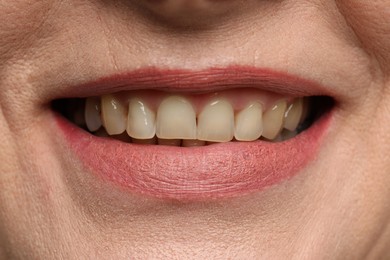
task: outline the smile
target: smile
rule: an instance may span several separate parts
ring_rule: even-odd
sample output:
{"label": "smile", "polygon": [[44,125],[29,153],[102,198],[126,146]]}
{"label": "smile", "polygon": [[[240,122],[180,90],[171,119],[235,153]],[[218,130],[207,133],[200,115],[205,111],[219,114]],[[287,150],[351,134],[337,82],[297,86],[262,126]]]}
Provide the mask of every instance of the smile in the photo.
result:
{"label": "smile", "polygon": [[296,175],[314,158],[330,124],[334,108],[334,101],[324,88],[314,83],[294,76],[263,69],[240,67],[228,67],[195,72],[152,69],[146,69],[105,78],[84,85],[71,88],[68,95],[53,102],[56,120],[69,145],[86,169],[100,179],[128,192],[166,199],[189,201],[223,197],[231,197],[258,191]]}

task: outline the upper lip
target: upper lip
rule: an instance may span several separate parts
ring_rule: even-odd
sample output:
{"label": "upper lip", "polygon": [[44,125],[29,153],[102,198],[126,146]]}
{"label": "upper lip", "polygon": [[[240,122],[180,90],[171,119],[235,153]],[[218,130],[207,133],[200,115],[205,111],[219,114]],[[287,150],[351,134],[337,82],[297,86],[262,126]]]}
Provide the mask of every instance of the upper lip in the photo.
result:
{"label": "upper lip", "polygon": [[[262,188],[292,176],[301,170],[315,154],[333,116],[329,114],[302,134],[286,142],[278,143],[250,142],[246,143],[242,142],[224,144],[202,148],[183,150],[179,147],[149,146],[140,146],[94,137],[57,117],[59,125],[71,149],[80,158],[80,162],[88,169],[104,179],[137,193],[151,195],[155,197],[191,200],[220,197],[233,196]],[[314,82],[291,75],[267,69],[237,66],[222,68],[213,68],[200,71],[172,70],[149,68],[105,77],[77,86],[71,86],[63,92],[61,97],[85,97],[136,89],[156,89],[174,91],[214,91],[228,88],[253,87],[283,95],[296,96],[331,95],[326,88]]]}
{"label": "upper lip", "polygon": [[201,92],[216,91],[231,88],[237,88],[246,87],[257,88],[282,95],[293,97],[321,95],[326,96],[334,96],[331,90],[313,81],[285,73],[265,68],[258,68],[246,66],[231,66],[222,68],[211,68],[197,71],[174,69],[160,69],[155,67],[151,67],[140,69],[133,71],[104,76],[94,80],[77,85],[65,87],[52,99],[95,96],[129,90],[144,89],[153,89],[174,92]]}

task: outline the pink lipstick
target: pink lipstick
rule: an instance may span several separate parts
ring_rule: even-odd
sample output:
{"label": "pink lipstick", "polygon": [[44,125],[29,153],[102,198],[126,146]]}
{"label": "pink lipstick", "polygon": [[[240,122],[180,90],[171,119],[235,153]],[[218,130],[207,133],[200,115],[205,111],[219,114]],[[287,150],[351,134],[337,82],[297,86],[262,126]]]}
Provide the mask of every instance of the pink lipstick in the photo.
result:
{"label": "pink lipstick", "polygon": [[[262,190],[266,187],[279,183],[296,175],[315,158],[332,120],[333,111],[328,111],[321,116],[307,129],[292,139],[281,142],[269,142],[261,140],[250,142],[235,142],[219,143],[207,146],[186,148],[160,145],[143,145],[123,142],[110,138],[97,137],[78,127],[56,113],[54,115],[68,145],[84,167],[85,172],[126,192],[164,199],[171,199],[183,201],[195,201],[238,196]],[[326,89],[318,84],[290,75],[265,69],[232,66],[225,68],[215,68],[201,71],[165,70],[150,68],[104,78],[79,86],[69,88],[66,97],[85,97],[138,89],[150,89],[174,92],[199,93],[234,88],[255,88],[277,94],[292,97],[331,95]]]}

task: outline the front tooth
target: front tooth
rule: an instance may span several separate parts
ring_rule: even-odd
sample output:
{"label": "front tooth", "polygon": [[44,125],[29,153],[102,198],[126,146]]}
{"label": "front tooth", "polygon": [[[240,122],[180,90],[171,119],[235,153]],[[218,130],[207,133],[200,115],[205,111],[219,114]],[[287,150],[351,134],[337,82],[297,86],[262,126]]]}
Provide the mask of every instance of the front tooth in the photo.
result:
{"label": "front tooth", "polygon": [[132,138],[141,139],[150,139],[154,137],[156,131],[155,124],[155,113],[141,100],[137,98],[132,98],[129,103],[129,107],[127,123],[127,127],[126,131]]}
{"label": "front tooth", "polygon": [[106,130],[109,135],[113,135],[120,134],[124,132],[126,128],[126,115],[125,108],[117,98],[112,95],[104,95],[101,100],[103,124]]}
{"label": "front tooth", "polygon": [[84,117],[85,115],[85,120],[87,127],[91,132],[96,131],[102,126],[102,124],[100,114],[100,99],[96,97],[86,98]]}
{"label": "front tooth", "polygon": [[184,98],[177,96],[171,96],[162,101],[160,105],[157,113],[156,134],[158,138],[167,139],[196,139],[196,115],[194,109],[191,104]]}
{"label": "front tooth", "polygon": [[293,102],[287,109],[285,113],[284,125],[284,129],[285,128],[291,131],[294,131],[297,127],[301,119],[303,108],[303,99],[301,98],[299,98]]}
{"label": "front tooth", "polygon": [[266,111],[263,116],[263,131],[262,136],[266,138],[271,140],[277,137],[282,127],[283,123],[284,115],[287,105],[286,101],[282,100],[282,101],[277,102],[274,106]]}
{"label": "front tooth", "polygon": [[262,107],[260,103],[254,102],[246,108],[238,113],[235,118],[235,131],[234,135],[237,140],[242,141],[253,141],[257,139],[261,136],[263,130],[262,117]]}
{"label": "front tooth", "polygon": [[234,112],[232,107],[228,101],[222,100],[218,100],[211,102],[206,106],[199,115],[198,120],[198,131],[197,135],[199,140],[211,141],[216,142],[227,142],[233,140],[234,130]]}

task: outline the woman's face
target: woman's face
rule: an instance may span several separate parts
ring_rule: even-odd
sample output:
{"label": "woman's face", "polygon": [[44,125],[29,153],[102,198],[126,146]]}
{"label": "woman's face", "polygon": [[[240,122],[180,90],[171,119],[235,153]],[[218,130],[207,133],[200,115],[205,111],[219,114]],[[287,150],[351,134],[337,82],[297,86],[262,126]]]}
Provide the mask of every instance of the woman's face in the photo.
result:
{"label": "woman's face", "polygon": [[[274,259],[383,259],[390,256],[390,6],[389,0],[282,0],[278,1],[192,0],[0,0],[0,258],[41,259],[201,258]],[[90,105],[86,132],[83,102]],[[292,128],[278,136],[283,126]],[[296,111],[287,120],[288,109]],[[291,139],[282,141],[289,134]]]}

